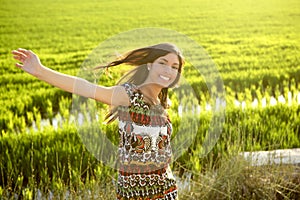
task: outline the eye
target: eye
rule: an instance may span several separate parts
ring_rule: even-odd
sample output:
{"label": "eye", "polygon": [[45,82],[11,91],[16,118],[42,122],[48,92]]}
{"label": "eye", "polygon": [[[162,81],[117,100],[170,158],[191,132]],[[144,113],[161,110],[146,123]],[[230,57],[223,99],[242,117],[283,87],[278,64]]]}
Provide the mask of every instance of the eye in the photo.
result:
{"label": "eye", "polygon": [[179,67],[177,66],[172,66],[172,69],[177,70],[179,70]]}

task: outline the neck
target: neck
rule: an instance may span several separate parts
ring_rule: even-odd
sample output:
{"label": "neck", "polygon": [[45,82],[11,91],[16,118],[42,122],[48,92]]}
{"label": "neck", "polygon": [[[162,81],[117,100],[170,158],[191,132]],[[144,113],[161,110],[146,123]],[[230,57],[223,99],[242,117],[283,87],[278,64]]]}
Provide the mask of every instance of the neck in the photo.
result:
{"label": "neck", "polygon": [[162,89],[162,87],[154,84],[143,84],[139,86],[139,88],[145,97],[152,101],[151,103],[158,104],[156,103],[160,103],[159,102],[158,96]]}

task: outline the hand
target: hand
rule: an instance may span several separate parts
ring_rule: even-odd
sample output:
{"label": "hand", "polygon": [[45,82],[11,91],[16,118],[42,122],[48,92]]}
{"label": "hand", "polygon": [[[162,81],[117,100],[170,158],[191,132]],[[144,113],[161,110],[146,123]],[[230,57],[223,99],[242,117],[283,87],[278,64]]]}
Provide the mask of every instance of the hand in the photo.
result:
{"label": "hand", "polygon": [[29,50],[18,48],[20,49],[14,50],[12,52],[14,60],[15,59],[24,64],[16,63],[16,67],[17,67],[32,75],[37,76],[39,70],[42,66],[39,58],[36,54]]}

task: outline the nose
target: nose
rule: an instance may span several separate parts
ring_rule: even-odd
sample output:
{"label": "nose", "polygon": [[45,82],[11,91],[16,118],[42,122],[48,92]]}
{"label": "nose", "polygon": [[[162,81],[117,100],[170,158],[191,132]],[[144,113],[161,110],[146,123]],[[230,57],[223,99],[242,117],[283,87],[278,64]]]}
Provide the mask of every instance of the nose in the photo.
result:
{"label": "nose", "polygon": [[167,74],[171,74],[172,72],[172,66],[166,65],[165,64],[164,70]]}

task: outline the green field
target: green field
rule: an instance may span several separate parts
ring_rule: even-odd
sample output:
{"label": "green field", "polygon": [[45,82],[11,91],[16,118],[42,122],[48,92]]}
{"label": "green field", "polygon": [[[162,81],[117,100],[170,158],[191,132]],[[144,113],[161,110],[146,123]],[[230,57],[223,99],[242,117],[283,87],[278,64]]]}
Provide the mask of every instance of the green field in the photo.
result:
{"label": "green field", "polygon": [[[300,0],[223,0],[155,1],[151,2],[143,0],[124,1],[88,0],[83,2],[74,0],[52,1],[32,1],[0,0],[0,148],[0,196],[7,192],[14,192],[29,199],[31,195],[35,195],[34,188],[41,188],[44,192],[49,190],[62,191],[71,190],[75,196],[84,188],[94,188],[93,181],[105,188],[102,183],[114,176],[113,170],[101,165],[82,145],[75,126],[68,121],[73,96],[48,85],[14,67],[11,51],[19,47],[31,49],[38,54],[44,65],[64,73],[77,75],[83,62],[98,45],[118,34],[140,28],[161,28],[175,31],[185,35],[203,48],[211,57],[219,72],[225,88],[227,104],[223,133],[215,147],[207,157],[199,157],[200,147],[209,126],[211,114],[204,111],[200,116],[200,125],[194,142],[186,153],[181,156],[173,166],[175,172],[184,170],[192,173],[197,181],[200,172],[211,172],[216,168],[231,170],[229,165],[224,164],[220,161],[240,151],[267,150],[282,148],[300,148],[300,36]],[[200,108],[205,109],[210,98],[205,81],[188,65],[182,74],[194,89]],[[252,199],[248,195],[255,194],[253,198],[274,199],[271,194],[280,194],[287,199],[299,194],[299,186],[289,179],[287,185],[294,185],[287,193],[282,189],[285,183],[273,182],[279,188],[266,189],[265,193],[254,189],[241,192],[245,195],[239,199]],[[200,183],[209,185],[211,190],[206,190],[202,187],[203,191],[208,191],[204,199],[214,199],[213,193],[217,193],[222,200],[238,197],[238,187],[240,179],[236,178],[234,184],[225,177],[223,181],[230,184],[223,187],[206,182]],[[61,125],[56,129],[51,126],[40,127],[40,122],[47,119],[57,118],[59,112],[62,116]],[[270,105],[270,99],[277,99],[281,96],[285,98],[287,104]],[[106,127],[106,131],[111,134],[111,140],[116,142],[116,136],[113,132],[114,125]],[[99,83],[106,85],[115,84],[112,79],[106,78]],[[173,114],[174,125],[184,123],[177,115]],[[183,197],[196,198],[191,195],[205,194],[196,190]],[[234,105],[235,100],[246,103],[246,108]],[[174,99],[173,111],[177,111],[178,100]],[[117,71],[111,70],[113,78],[120,77]],[[258,99],[258,106],[252,108],[251,103]],[[120,43],[130,45],[131,41],[120,41]],[[96,189],[100,196],[102,189]],[[242,170],[241,177],[247,173]],[[259,177],[258,170],[253,173]],[[31,126],[36,123],[36,130]],[[261,105],[266,100],[266,106]]]}

